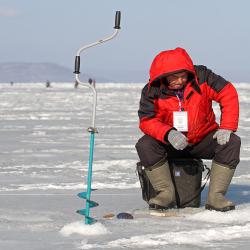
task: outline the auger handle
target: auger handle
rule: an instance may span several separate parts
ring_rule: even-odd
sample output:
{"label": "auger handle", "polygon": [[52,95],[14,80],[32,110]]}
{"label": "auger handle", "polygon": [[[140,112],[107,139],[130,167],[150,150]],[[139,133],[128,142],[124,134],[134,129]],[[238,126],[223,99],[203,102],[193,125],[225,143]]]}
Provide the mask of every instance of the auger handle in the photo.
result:
{"label": "auger handle", "polygon": [[115,22],[115,27],[113,28],[117,29],[120,29],[120,25],[121,15],[121,11],[116,11]]}
{"label": "auger handle", "polygon": [[97,94],[94,86],[87,83],[81,82],[79,78],[80,72],[80,54],[84,51],[90,48],[108,41],[112,39],[117,36],[118,33],[120,28],[121,12],[122,11],[116,11],[115,22],[115,29],[114,33],[110,36],[103,39],[101,39],[93,43],[83,46],[80,48],[78,50],[75,57],[75,69],[74,74],[75,72],[75,78],[76,82],[84,86],[92,89],[93,93],[93,106],[92,123],[91,127],[95,128],[95,124],[96,104],[96,100]]}
{"label": "auger handle", "polygon": [[75,59],[75,71],[72,73],[79,74],[80,74],[80,56],[76,56]]}

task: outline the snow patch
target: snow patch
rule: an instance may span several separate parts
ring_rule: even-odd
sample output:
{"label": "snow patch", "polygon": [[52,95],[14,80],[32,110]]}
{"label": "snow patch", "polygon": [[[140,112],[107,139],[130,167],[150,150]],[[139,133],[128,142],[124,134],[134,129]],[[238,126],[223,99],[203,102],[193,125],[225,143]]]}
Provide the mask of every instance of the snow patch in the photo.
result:
{"label": "snow patch", "polygon": [[173,232],[169,231],[165,233],[161,234],[149,234],[137,236],[133,236],[129,238],[123,238],[108,242],[106,245],[96,244],[86,244],[82,245],[80,249],[88,249],[92,248],[96,249],[98,248],[102,249],[109,248],[125,248],[132,249],[139,248],[143,249],[146,247],[154,248],[157,247],[169,245],[194,245],[204,247],[204,242],[206,242],[206,246],[213,246],[215,242],[222,242],[226,240],[231,240],[239,238],[249,238],[250,232],[250,224],[248,223],[242,226],[228,226],[204,229],[192,230],[186,230]]}
{"label": "snow patch", "polygon": [[222,212],[212,211],[206,210],[192,215],[186,218],[186,219],[190,220],[201,221],[210,223],[225,224],[234,223],[234,225],[242,223],[250,222],[250,205],[238,205],[236,209],[225,213],[226,212]]}
{"label": "snow patch", "polygon": [[97,235],[105,235],[110,233],[104,225],[100,223],[99,222],[91,225],[84,224],[84,222],[82,221],[77,221],[64,226],[60,231],[60,233],[64,236],[69,236],[73,234],[77,234],[90,236]]}

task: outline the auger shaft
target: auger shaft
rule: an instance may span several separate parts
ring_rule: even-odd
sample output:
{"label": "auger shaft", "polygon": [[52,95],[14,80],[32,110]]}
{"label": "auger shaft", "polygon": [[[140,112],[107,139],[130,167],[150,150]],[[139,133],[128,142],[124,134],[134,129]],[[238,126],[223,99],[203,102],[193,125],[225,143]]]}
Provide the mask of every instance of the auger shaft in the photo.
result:
{"label": "auger shaft", "polygon": [[90,140],[90,145],[89,162],[88,169],[87,186],[87,194],[86,205],[86,209],[85,224],[90,224],[91,222],[90,217],[89,219],[90,206],[90,202],[89,202],[91,197],[91,193],[92,175],[92,168],[93,160],[94,144],[94,140],[95,134],[94,136],[94,131],[91,131]]}

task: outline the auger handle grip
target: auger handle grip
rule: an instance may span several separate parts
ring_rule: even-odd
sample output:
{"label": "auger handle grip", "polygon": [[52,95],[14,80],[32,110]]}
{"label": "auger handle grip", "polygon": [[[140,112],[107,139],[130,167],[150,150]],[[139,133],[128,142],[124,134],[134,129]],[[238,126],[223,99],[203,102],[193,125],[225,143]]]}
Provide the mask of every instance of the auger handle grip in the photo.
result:
{"label": "auger handle grip", "polygon": [[120,25],[121,15],[121,11],[116,11],[115,22],[115,27],[113,28],[117,29],[120,29]]}
{"label": "auger handle grip", "polygon": [[74,73],[76,74],[80,74],[80,56],[76,56],[75,59],[75,69]]}

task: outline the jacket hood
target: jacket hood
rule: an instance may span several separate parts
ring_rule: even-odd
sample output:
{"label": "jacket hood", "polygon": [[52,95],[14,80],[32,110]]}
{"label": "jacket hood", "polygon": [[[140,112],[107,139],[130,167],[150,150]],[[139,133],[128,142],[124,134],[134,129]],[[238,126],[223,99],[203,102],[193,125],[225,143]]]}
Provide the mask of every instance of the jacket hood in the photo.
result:
{"label": "jacket hood", "polygon": [[158,80],[164,76],[177,72],[185,70],[190,72],[194,75],[195,75],[195,71],[194,66],[192,60],[188,54],[185,50],[185,49],[179,47],[177,48],[172,50],[168,50],[160,52],[154,59],[151,65],[150,70],[150,77],[149,84],[153,84],[151,83],[157,80]]}

